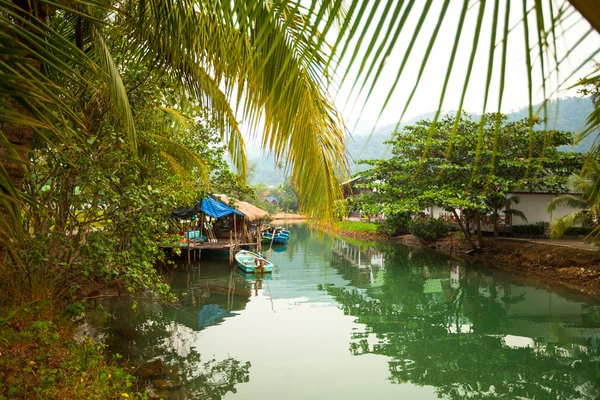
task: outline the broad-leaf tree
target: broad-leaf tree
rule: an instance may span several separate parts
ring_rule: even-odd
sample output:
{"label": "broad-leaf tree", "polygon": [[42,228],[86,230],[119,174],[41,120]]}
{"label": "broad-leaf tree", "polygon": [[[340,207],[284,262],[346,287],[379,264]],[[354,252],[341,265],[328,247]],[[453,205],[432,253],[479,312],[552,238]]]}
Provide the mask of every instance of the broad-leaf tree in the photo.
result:
{"label": "broad-leaf tree", "polygon": [[[527,134],[529,129],[527,121],[508,122],[502,114],[488,114],[480,121],[472,121],[463,115],[458,126],[454,129],[454,116],[447,116],[438,122],[421,121],[394,134],[391,140],[392,156],[389,160],[375,160],[365,161],[374,167],[363,174],[372,182],[367,186],[374,191],[359,196],[359,204],[365,203],[369,209],[388,214],[395,214],[406,211],[417,213],[431,206],[438,206],[452,213],[471,244],[469,222],[478,221],[488,212],[484,201],[491,196],[504,195],[507,191],[526,190],[565,191],[565,182],[569,174],[579,170],[584,162],[581,154],[558,152],[557,146],[570,144],[573,139],[571,133],[558,131],[534,131],[530,138]],[[432,128],[433,132],[428,139],[427,134]]]}

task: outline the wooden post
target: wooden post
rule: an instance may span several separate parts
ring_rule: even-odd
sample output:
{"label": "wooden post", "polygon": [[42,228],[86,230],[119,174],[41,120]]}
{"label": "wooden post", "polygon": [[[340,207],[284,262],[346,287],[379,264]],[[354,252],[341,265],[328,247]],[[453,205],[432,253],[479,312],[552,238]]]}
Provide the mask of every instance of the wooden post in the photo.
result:
{"label": "wooden post", "polygon": [[230,232],[230,248],[229,246],[230,258],[229,256],[230,265],[232,265],[233,264],[234,252],[232,236],[232,232]]}
{"label": "wooden post", "polygon": [[259,231],[257,227],[257,252],[260,253],[262,252],[262,239]]}
{"label": "wooden post", "polygon": [[236,219],[236,215],[237,214],[233,213],[233,221],[234,237],[234,238],[237,243],[237,234]]}

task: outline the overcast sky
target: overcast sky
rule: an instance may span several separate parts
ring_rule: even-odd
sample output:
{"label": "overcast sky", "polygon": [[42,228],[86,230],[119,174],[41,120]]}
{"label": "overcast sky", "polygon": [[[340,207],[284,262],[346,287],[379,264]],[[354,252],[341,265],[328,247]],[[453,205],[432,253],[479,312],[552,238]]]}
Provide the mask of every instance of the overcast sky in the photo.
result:
{"label": "overcast sky", "polygon": [[[337,106],[342,112],[348,129],[354,135],[369,134],[375,126],[397,123],[421,68],[424,54],[439,16],[442,0],[436,0],[429,13],[400,80],[386,108],[382,111],[384,101],[395,79],[425,1],[417,0],[392,52],[386,61],[385,67],[369,99],[365,103],[365,93],[359,96],[351,91],[359,67],[364,57],[359,55],[346,79],[338,90],[330,90]],[[404,117],[405,121],[421,114],[437,110],[461,11],[463,1],[452,1],[437,38],[419,86]],[[523,25],[522,1],[511,0],[510,27],[504,96],[501,111],[507,113],[528,106],[528,86],[525,55],[525,43]],[[565,89],[592,71],[592,62],[584,61],[600,49],[600,36],[594,30],[561,64],[558,80],[562,83],[557,91],[556,74],[546,81],[548,87],[547,96],[553,98],[578,95],[575,90]],[[472,113],[481,113],[483,109],[494,1],[488,1],[476,56],[463,109]],[[457,110],[470,55],[480,2],[474,0],[468,11],[446,96],[441,108],[446,111]],[[591,29],[587,21],[574,12],[557,30],[557,58],[561,60],[580,38]],[[497,111],[500,68],[501,42],[503,34],[504,7],[500,11],[495,55],[496,59],[488,102],[487,111]],[[540,89],[541,79],[539,58],[536,50],[532,54],[534,89],[533,104],[541,102],[544,97]],[[249,152],[253,154],[262,154],[256,135],[245,135]],[[534,16],[531,12],[530,19],[530,46],[537,42]],[[358,45],[356,37],[347,52],[350,56]],[[328,40],[333,43],[337,32],[333,28],[328,35]],[[372,32],[383,15],[379,12],[372,24]],[[566,80],[583,62],[585,67]],[[358,48],[364,53],[367,47],[364,41]],[[567,2],[555,0],[556,9]],[[242,121],[242,130],[247,133],[246,124]],[[341,63],[348,66],[349,56]],[[384,4],[384,2],[371,1],[370,4]],[[344,74],[340,69],[338,78]]]}
{"label": "overcast sky", "polygon": [[[401,79],[379,121],[377,120],[384,101],[395,79],[404,54],[414,30],[423,2],[417,1],[394,49],[387,61],[383,72],[362,113],[365,95],[361,95],[355,105],[356,93],[348,99],[359,63],[355,62],[353,69],[335,97],[336,104],[342,110],[349,129],[355,134],[368,133],[375,124],[380,125],[397,122],[414,84],[422,64],[423,57],[438,17],[442,2],[437,0],[429,13]],[[418,89],[403,120],[428,112],[437,110],[461,11],[462,1],[453,1],[448,11]],[[512,1],[508,58],[502,112],[508,112],[528,106],[528,87],[525,56],[525,43],[522,19],[522,1]],[[479,1],[473,1],[468,13],[442,110],[457,110],[472,46],[479,5]],[[487,69],[493,4],[488,4],[484,17],[484,22],[469,87],[463,107],[467,112],[482,113]],[[577,95],[574,90],[569,91],[565,89],[593,70],[591,62],[566,82],[567,77],[594,52],[600,50],[600,37],[594,30],[560,66],[560,89],[552,98]],[[557,41],[559,60],[590,28],[589,24],[575,12],[557,31],[567,30]],[[496,62],[487,111],[497,111],[502,29],[505,9],[501,9],[497,40]],[[542,101],[540,62],[536,52],[531,52],[534,65],[534,104]],[[530,15],[530,46],[537,42],[534,15]],[[555,76],[546,81],[549,88],[548,95],[557,89]],[[363,42],[359,48],[367,49]]]}

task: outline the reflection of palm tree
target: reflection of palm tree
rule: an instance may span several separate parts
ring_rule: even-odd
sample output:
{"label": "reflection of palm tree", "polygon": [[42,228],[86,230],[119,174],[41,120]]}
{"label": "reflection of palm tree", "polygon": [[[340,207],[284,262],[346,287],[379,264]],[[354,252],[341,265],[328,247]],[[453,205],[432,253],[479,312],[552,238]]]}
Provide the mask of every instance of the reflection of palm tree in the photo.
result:
{"label": "reflection of palm tree", "polygon": [[589,162],[589,167],[585,176],[573,176],[569,178],[568,185],[571,190],[576,193],[582,193],[579,195],[567,194],[556,197],[548,204],[547,209],[550,212],[554,211],[557,207],[562,206],[578,209],[570,214],[554,221],[551,232],[551,237],[556,238],[562,236],[567,228],[580,224],[585,225],[590,223],[598,225],[590,234],[586,237],[595,240],[600,234],[600,227],[599,223],[600,213],[600,163],[596,161]]}

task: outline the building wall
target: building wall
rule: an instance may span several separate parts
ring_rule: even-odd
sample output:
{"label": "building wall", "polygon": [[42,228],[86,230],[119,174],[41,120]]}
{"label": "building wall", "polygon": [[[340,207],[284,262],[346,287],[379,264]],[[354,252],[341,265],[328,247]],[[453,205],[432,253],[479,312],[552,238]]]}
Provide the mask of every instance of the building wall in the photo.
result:
{"label": "building wall", "polygon": [[540,222],[542,222],[550,224],[553,219],[561,218],[577,210],[572,208],[564,206],[559,207],[551,213],[546,210],[547,204],[558,195],[550,194],[534,194],[512,193],[508,196],[517,196],[520,200],[519,204],[511,204],[511,208],[517,209],[523,212],[527,218],[527,222],[516,216],[512,216],[512,224],[515,225],[534,224]]}

